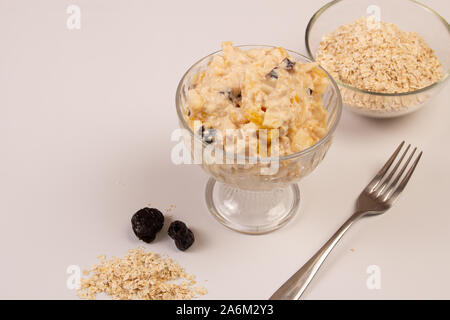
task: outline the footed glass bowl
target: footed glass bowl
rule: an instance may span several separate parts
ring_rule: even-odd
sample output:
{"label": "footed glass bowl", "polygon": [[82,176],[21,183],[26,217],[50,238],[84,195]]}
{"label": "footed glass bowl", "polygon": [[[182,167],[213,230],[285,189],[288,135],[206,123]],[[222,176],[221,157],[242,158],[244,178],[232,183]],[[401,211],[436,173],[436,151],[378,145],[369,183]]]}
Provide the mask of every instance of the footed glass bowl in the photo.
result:
{"label": "footed glass bowl", "polygon": [[[300,192],[297,183],[301,178],[312,172],[323,159],[331,144],[333,134],[340,119],[342,108],[341,97],[337,86],[333,79],[326,73],[330,81],[323,95],[323,105],[328,112],[327,121],[328,133],[314,145],[300,152],[280,157],[251,157],[226,154],[222,148],[205,142],[191,130],[185,119],[185,110],[189,86],[194,75],[206,69],[209,61],[216,55],[220,55],[222,51],[218,51],[203,58],[192,66],[181,79],[176,92],[176,108],[180,126],[183,130],[183,134],[185,145],[195,163],[200,164],[205,171],[211,175],[206,187],[206,202],[210,211],[217,220],[227,227],[239,232],[250,234],[261,234],[275,230],[286,224],[298,211],[300,200]],[[292,59],[301,63],[312,62],[307,57],[292,51],[287,50]],[[230,161],[214,161],[216,154],[225,154]],[[239,46],[244,50],[270,47],[268,46]]]}

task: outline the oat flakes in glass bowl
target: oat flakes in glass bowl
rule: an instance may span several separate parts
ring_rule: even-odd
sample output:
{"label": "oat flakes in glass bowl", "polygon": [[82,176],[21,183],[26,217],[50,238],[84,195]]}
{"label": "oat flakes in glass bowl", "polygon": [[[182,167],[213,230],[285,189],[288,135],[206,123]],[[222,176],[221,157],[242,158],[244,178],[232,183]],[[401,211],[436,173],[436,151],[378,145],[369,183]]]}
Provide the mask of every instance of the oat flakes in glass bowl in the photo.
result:
{"label": "oat flakes in glass bowl", "polygon": [[[248,53],[251,58],[258,55],[257,50],[279,50],[288,56],[290,60],[280,59],[280,63],[275,67],[266,61],[258,66],[270,68],[262,76],[270,92],[270,85],[278,86],[277,81],[284,81],[283,75],[287,75],[294,68],[305,66],[305,72],[311,71],[307,65],[314,65],[314,71],[326,79],[320,87],[315,87],[303,95],[315,95],[321,102],[324,110],[323,117],[324,132],[320,139],[300,151],[289,154],[261,156],[261,148],[258,143],[258,156],[251,155],[246,148],[245,154],[234,154],[219,143],[226,140],[217,137],[217,131],[214,144],[210,138],[211,129],[205,121],[199,128],[193,129],[190,124],[190,118],[195,112],[188,108],[193,106],[191,91],[205,71],[216,67],[215,59],[221,62],[224,51],[220,50],[201,59],[189,68],[179,83],[176,94],[176,108],[180,127],[183,132],[184,143],[191,157],[191,163],[198,164],[211,176],[207,183],[205,195],[208,209],[219,222],[230,229],[247,234],[261,234],[273,231],[285,225],[299,211],[300,193],[297,182],[315,169],[325,156],[332,142],[334,132],[339,122],[342,108],[342,102],[338,87],[332,78],[319,66],[306,57],[295,52],[270,46],[247,45],[235,47]],[[235,88],[228,90],[219,83],[213,90],[213,97],[208,101],[214,104],[198,110],[196,114],[201,117],[203,112],[207,113],[209,107],[217,111],[216,104],[228,104],[229,109],[234,107],[229,105],[236,103],[236,111],[247,109],[245,101],[248,97],[248,92],[235,92]],[[261,106],[261,111],[255,114],[251,113],[243,121],[248,125],[255,123],[264,124],[258,121],[259,116],[266,117],[272,107]],[[249,57],[237,56],[231,51],[230,56],[237,58],[233,63],[237,63]],[[242,79],[234,81],[237,77],[233,75],[229,80],[242,88]],[[298,103],[301,98],[294,95],[291,99],[287,97],[288,103]],[[300,80],[298,90],[303,94],[304,86]],[[221,77],[228,77],[220,70],[216,70]],[[247,72],[245,77],[252,79],[253,75]],[[261,73],[255,81],[261,80]],[[284,92],[278,92],[283,99]],[[251,86],[253,81],[246,83]],[[260,92],[254,92],[258,97]],[[231,50],[228,45],[226,50]],[[235,117],[240,118],[239,113]],[[217,157],[222,161],[217,161]]]}
{"label": "oat flakes in glass bowl", "polygon": [[408,114],[430,104],[444,86],[450,74],[450,27],[446,20],[430,8],[414,0],[337,0],[329,3],[318,10],[309,21],[305,36],[306,47],[309,56],[320,63],[333,77],[340,88],[343,102],[347,109],[366,116],[380,118],[390,118]]}

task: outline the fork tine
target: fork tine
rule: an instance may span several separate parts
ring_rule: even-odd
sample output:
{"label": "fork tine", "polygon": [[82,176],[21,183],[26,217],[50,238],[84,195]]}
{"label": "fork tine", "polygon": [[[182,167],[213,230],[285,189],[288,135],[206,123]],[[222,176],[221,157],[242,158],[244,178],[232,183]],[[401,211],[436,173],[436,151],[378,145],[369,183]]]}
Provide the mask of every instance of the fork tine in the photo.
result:
{"label": "fork tine", "polygon": [[[385,201],[393,202],[399,195],[404,189],[409,181],[423,153],[422,151],[421,151],[414,162],[401,182],[395,190],[391,195],[387,194]],[[397,176],[396,180],[398,181],[399,178]],[[391,186],[394,187],[395,185]],[[398,175],[401,176],[401,175],[402,174]]]}
{"label": "fork tine", "polygon": [[395,151],[385,164],[372,180],[366,187],[365,189],[369,191],[370,193],[379,184],[381,180],[389,169],[399,153],[401,149],[405,143],[405,141],[402,141]]}
{"label": "fork tine", "polygon": [[388,195],[388,193],[393,191],[402,176],[404,172],[408,166],[414,155],[417,150],[417,146],[416,148],[414,148],[411,154],[406,162],[399,173],[391,184],[389,188],[385,194]]}
{"label": "fork tine", "polygon": [[389,174],[387,178],[383,181],[382,185],[379,187],[377,191],[376,191],[378,195],[381,195],[386,187],[387,187],[390,181],[394,175],[396,171],[397,171],[405,156],[409,150],[411,146],[411,144],[409,144],[406,149],[403,153],[399,160],[397,162],[393,169]]}

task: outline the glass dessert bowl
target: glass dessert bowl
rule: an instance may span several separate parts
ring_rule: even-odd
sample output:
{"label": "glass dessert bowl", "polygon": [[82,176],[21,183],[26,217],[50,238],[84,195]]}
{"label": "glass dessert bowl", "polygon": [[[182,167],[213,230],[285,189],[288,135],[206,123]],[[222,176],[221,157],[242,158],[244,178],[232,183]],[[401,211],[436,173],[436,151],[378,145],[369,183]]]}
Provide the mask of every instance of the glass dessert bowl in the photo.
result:
{"label": "glass dessert bowl", "polygon": [[417,33],[434,52],[442,67],[442,77],[428,86],[406,92],[392,93],[376,92],[362,89],[340,80],[336,75],[334,78],[339,86],[345,108],[356,113],[373,118],[391,118],[409,114],[431,104],[444,86],[450,75],[450,27],[447,21],[435,11],[415,0],[334,0],[321,7],[311,18],[307,26],[305,34],[305,42],[307,53],[311,59],[317,60],[319,47],[323,38],[342,26],[346,25],[363,17],[373,17],[377,20],[392,23],[404,31]]}
{"label": "glass dessert bowl", "polygon": [[[311,146],[296,153],[278,156],[272,153],[267,156],[231,153],[217,144],[206,141],[186,122],[186,115],[191,111],[187,109],[188,93],[193,80],[199,74],[206,69],[214,57],[223,54],[221,49],[201,59],[188,69],[180,81],[176,93],[176,109],[186,148],[194,163],[200,164],[205,171],[211,175],[206,187],[206,202],[209,210],[218,221],[227,227],[236,231],[249,234],[260,234],[273,231],[285,225],[298,211],[300,200],[300,192],[297,184],[299,180],[313,171],[325,156],[331,144],[333,135],[339,121],[342,110],[342,102],[338,87],[329,74],[319,67],[327,77],[327,84],[321,96],[323,107],[327,112],[325,122],[327,133]],[[313,62],[306,57],[290,50],[285,50],[293,61],[303,63]],[[263,48],[275,48],[270,46],[252,46],[238,46],[243,50],[247,50]],[[206,128],[201,126],[202,135]]]}

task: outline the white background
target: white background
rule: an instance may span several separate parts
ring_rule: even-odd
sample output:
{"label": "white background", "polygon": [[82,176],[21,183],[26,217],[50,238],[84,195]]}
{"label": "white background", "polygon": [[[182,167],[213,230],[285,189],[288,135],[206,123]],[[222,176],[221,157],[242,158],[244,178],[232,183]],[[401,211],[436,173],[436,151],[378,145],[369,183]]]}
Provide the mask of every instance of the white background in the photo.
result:
{"label": "white background", "polygon": [[[170,134],[178,125],[174,103],[176,85],[186,69],[199,58],[218,49],[221,41],[231,40],[236,44],[272,44],[305,53],[304,33],[309,17],[327,1],[234,1],[87,1],[1,1],[0,9],[0,298],[75,299],[77,294],[66,287],[66,268],[73,264],[85,268],[95,263],[99,254],[123,256],[127,250],[143,244],[133,235],[130,224],[132,214],[149,203],[162,210],[174,204],[177,208],[168,216],[188,222],[198,239],[187,252],[179,252],[166,234],[167,224],[154,243],[144,246],[149,250],[171,256],[207,286],[209,299],[266,299],[321,246],[351,213],[357,195],[398,144],[403,139],[424,149],[424,157],[404,194],[387,214],[361,221],[352,228],[333,252],[305,294],[306,299],[450,298],[449,250],[450,234],[449,193],[450,189],[449,144],[450,94],[447,86],[433,105],[409,116],[393,120],[370,120],[345,111],[328,155],[315,172],[300,182],[302,200],[300,213],[283,229],[264,236],[247,236],[225,229],[209,213],[203,200],[207,175],[194,165],[175,166],[170,159],[170,152],[175,143],[170,141]],[[66,26],[68,4],[80,5],[82,15],[81,30],[69,31]],[[366,268],[377,264],[381,269],[381,290],[368,290]],[[450,7],[446,0],[423,1],[450,20]]]}

